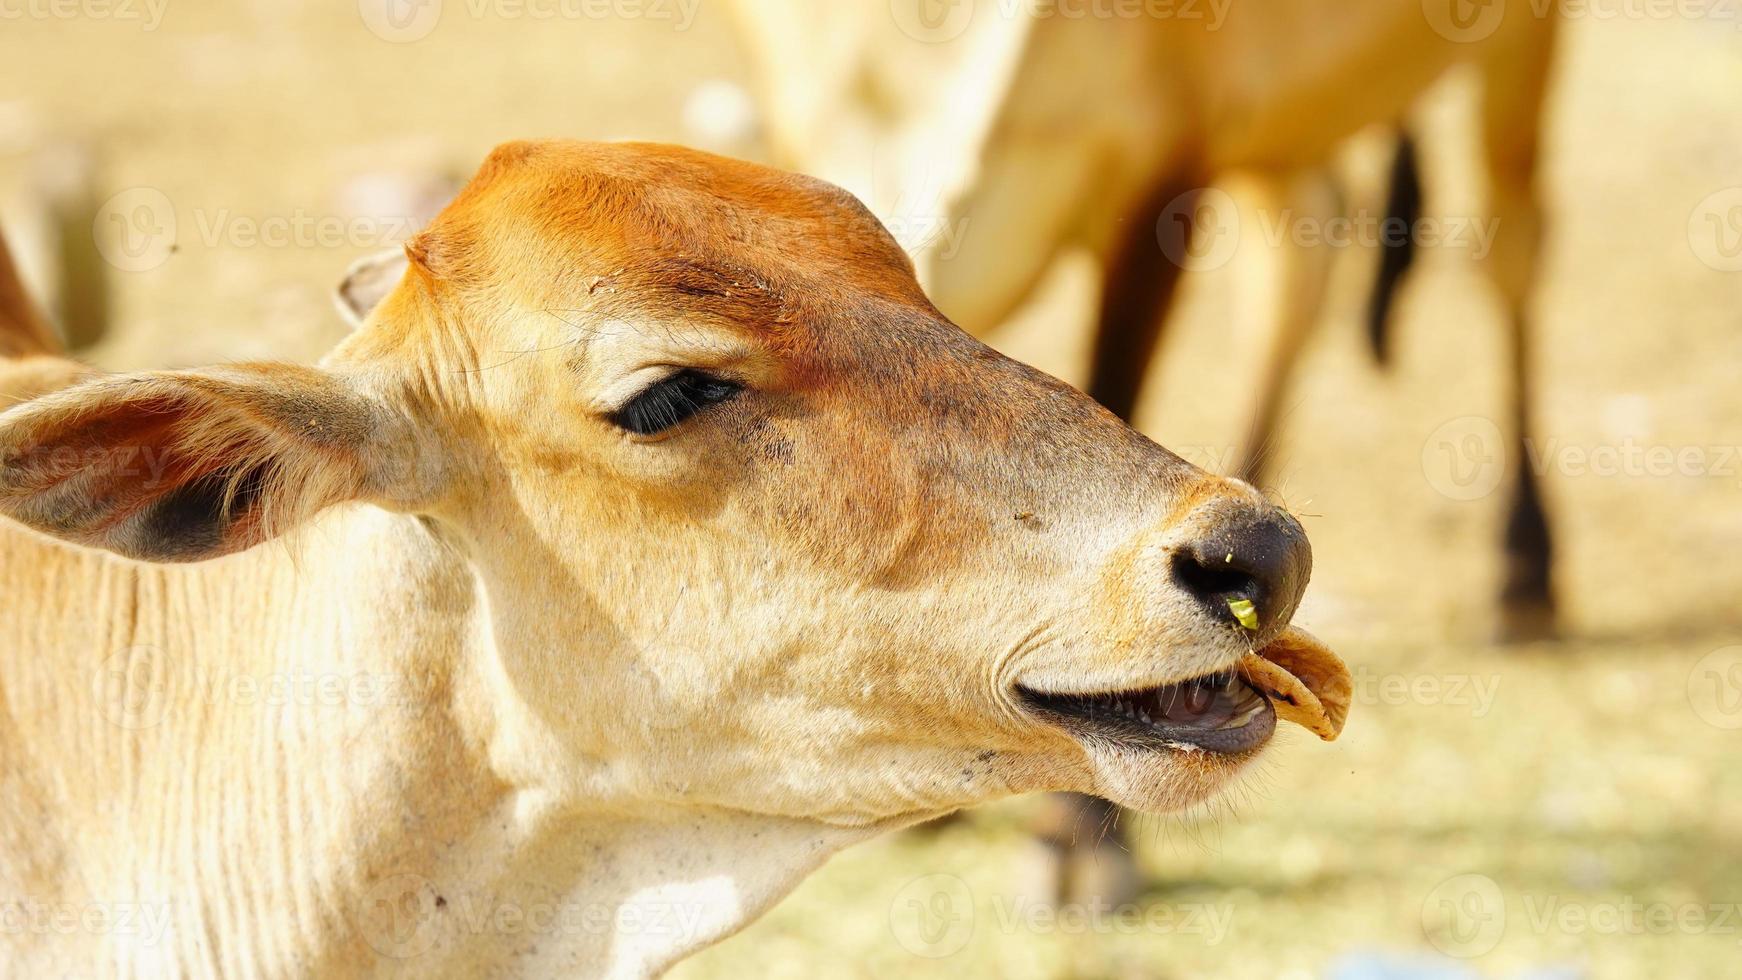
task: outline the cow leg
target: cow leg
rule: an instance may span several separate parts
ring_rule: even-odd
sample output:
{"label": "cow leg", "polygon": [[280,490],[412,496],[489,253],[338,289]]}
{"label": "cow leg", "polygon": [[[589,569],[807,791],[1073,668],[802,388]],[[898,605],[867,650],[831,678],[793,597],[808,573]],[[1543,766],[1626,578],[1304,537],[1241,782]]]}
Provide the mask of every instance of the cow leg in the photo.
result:
{"label": "cow leg", "polygon": [[18,214],[9,227],[14,254],[24,260],[47,320],[58,328],[56,343],[76,352],[102,341],[110,325],[111,269],[97,246],[93,231],[103,205],[96,180],[96,162],[91,152],[79,144],[62,142],[46,145],[32,154]]}
{"label": "cow leg", "polygon": [[12,259],[4,236],[0,234],[0,413],[16,404],[68,386],[88,376],[87,368],[60,356],[62,346],[29,297]]}
{"label": "cow leg", "polygon": [[1036,844],[1036,855],[1030,866],[1034,873],[1031,890],[1055,904],[1070,903],[1087,906],[1099,903],[1115,907],[1133,902],[1142,891],[1142,878],[1121,821],[1125,815],[1116,804],[1091,796],[1073,793],[1048,793],[1030,830]]}
{"label": "cow leg", "polygon": [[[1257,341],[1259,372],[1247,389],[1254,399],[1245,416],[1247,425],[1234,467],[1234,474],[1258,486],[1272,477],[1276,432],[1291,377],[1303,345],[1320,318],[1332,257],[1331,245],[1321,235],[1310,245],[1286,242],[1262,254],[1262,281],[1246,293],[1258,300],[1257,323],[1243,334]],[[1322,231],[1340,208],[1334,183],[1327,171],[1317,168],[1296,172],[1259,175],[1254,198],[1262,215],[1291,214],[1297,221],[1313,222]]]}
{"label": "cow leg", "polygon": [[1121,227],[1104,269],[1101,305],[1094,338],[1088,393],[1110,411],[1129,422],[1133,415],[1147,369],[1158,343],[1181,271],[1177,258],[1185,256],[1192,231],[1193,202],[1199,189],[1167,183],[1157,188]]}
{"label": "cow leg", "polygon": [[51,331],[30,300],[12,259],[4,237],[0,235],[0,360],[54,352],[59,347]]}
{"label": "cow leg", "polygon": [[1500,595],[1499,630],[1501,639],[1519,643],[1554,635],[1556,610],[1552,572],[1552,536],[1528,445],[1534,430],[1530,301],[1537,274],[1543,215],[1536,190],[1542,108],[1550,69],[1555,18],[1543,18],[1530,39],[1487,66],[1483,114],[1484,151],[1490,176],[1494,239],[1482,262],[1504,301],[1509,322],[1513,479],[1504,536],[1504,569]]}

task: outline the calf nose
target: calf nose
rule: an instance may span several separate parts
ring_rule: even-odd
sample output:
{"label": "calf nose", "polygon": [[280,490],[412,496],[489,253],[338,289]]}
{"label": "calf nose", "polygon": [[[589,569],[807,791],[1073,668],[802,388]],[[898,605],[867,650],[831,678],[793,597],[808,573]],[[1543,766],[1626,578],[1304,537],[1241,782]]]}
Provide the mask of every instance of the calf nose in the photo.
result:
{"label": "calf nose", "polygon": [[[1311,569],[1311,550],[1303,529],[1289,513],[1264,503],[1232,502],[1217,506],[1199,519],[1200,534],[1176,549],[1172,557],[1172,575],[1176,582],[1203,605],[1210,615],[1229,622],[1242,622],[1249,628],[1255,615],[1257,640],[1265,643],[1290,620],[1305,590]],[[1250,602],[1250,612],[1239,600]]]}

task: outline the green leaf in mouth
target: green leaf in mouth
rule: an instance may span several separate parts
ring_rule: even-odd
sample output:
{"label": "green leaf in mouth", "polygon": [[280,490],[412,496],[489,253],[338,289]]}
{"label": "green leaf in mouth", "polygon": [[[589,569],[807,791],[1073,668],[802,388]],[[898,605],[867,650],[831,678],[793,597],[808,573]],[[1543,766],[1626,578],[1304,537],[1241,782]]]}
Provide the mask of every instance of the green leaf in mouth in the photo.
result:
{"label": "green leaf in mouth", "polygon": [[1248,599],[1240,598],[1228,600],[1228,607],[1235,617],[1246,629],[1256,631],[1259,627],[1259,619],[1253,602]]}

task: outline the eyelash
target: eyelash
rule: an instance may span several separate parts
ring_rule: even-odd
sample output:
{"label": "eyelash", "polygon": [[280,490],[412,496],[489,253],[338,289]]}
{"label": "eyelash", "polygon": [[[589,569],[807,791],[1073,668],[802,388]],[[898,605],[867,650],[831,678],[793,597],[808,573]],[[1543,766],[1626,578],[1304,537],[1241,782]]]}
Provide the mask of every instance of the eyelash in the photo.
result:
{"label": "eyelash", "polygon": [[730,400],[744,390],[741,384],[690,369],[685,369],[645,389],[611,415],[611,421],[622,429],[637,435],[653,435],[674,427],[709,406]]}

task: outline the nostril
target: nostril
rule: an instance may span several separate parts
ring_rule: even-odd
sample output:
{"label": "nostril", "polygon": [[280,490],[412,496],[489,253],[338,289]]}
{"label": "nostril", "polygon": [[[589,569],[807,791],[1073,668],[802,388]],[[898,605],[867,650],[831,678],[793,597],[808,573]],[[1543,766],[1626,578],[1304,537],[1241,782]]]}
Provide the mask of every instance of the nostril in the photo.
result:
{"label": "nostril", "polygon": [[1233,564],[1231,557],[1225,555],[1220,563],[1213,561],[1206,562],[1195,553],[1184,551],[1173,555],[1173,576],[1180,585],[1197,597],[1211,604],[1218,604],[1241,598],[1257,601],[1260,589],[1253,575],[1243,567]]}
{"label": "nostril", "polygon": [[[1223,506],[1205,513],[1208,533],[1178,548],[1170,557],[1172,578],[1181,589],[1194,596],[1209,615],[1231,624],[1238,622],[1259,634],[1260,642],[1289,621],[1303,593],[1311,568],[1311,550],[1297,522],[1275,509],[1242,510]],[[1231,607],[1236,600],[1247,600],[1251,607]]]}

